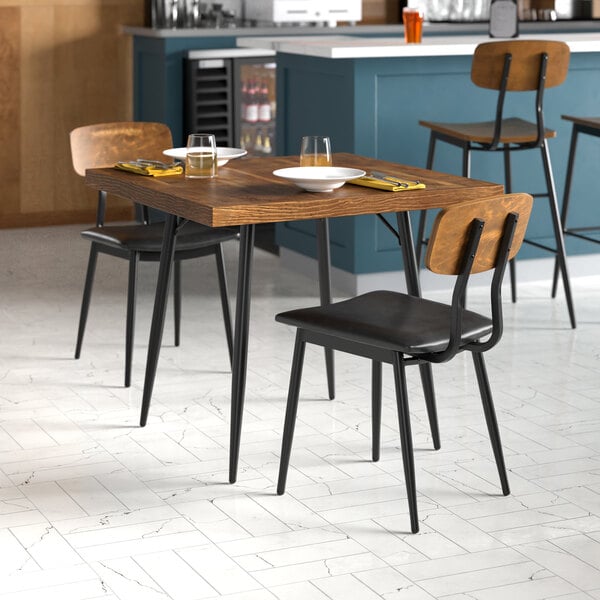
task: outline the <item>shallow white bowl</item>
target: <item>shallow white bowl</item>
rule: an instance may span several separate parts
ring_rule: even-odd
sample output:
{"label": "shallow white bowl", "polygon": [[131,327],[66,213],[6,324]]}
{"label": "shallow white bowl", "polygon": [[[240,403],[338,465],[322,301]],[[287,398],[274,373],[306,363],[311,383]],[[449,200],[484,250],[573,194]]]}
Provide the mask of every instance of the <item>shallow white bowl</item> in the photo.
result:
{"label": "shallow white bowl", "polygon": [[[238,148],[222,147],[217,147],[217,163],[219,167],[225,165],[230,160],[241,157],[247,154],[246,150]],[[167,156],[184,161],[185,161],[187,151],[187,147],[181,147],[177,148],[173,148],[162,151]]]}
{"label": "shallow white bowl", "polygon": [[342,186],[345,182],[365,175],[365,171],[359,169],[339,167],[324,167],[293,167],[280,169],[273,171],[273,175],[283,178],[295,184],[306,191],[315,192],[329,192]]}

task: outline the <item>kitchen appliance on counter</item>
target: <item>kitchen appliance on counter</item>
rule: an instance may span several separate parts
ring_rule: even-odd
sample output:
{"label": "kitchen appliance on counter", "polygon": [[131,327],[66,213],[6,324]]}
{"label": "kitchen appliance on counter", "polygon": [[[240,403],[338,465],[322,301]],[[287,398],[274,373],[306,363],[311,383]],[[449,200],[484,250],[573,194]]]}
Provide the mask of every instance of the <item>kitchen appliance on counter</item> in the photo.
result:
{"label": "kitchen appliance on counter", "polygon": [[151,26],[156,29],[199,28],[227,28],[240,26],[241,22],[237,15],[236,11],[230,8],[225,8],[222,3],[209,3],[198,0],[150,0],[150,18]]}
{"label": "kitchen appliance on counter", "polygon": [[339,22],[346,22],[355,23],[362,20],[362,0],[246,0],[244,8],[244,16],[246,20],[272,24],[309,23],[320,23],[330,26],[335,26]]}

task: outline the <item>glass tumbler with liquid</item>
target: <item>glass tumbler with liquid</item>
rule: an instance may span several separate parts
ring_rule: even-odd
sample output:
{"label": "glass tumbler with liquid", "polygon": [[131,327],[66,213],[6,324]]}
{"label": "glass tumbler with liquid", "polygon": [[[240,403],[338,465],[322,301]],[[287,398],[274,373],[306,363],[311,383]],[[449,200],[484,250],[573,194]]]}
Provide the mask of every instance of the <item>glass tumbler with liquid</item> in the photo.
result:
{"label": "glass tumbler with liquid", "polygon": [[215,177],[217,173],[217,153],[216,142],[214,134],[195,133],[188,136],[187,147],[185,171],[185,176],[189,178],[208,178]]}
{"label": "glass tumbler with liquid", "polygon": [[332,160],[331,145],[329,137],[323,136],[302,136],[300,155],[300,166],[332,166]]}
{"label": "glass tumbler with liquid", "polygon": [[406,43],[421,43],[422,39],[422,30],[424,19],[424,12],[417,8],[404,7],[402,14],[405,38]]}

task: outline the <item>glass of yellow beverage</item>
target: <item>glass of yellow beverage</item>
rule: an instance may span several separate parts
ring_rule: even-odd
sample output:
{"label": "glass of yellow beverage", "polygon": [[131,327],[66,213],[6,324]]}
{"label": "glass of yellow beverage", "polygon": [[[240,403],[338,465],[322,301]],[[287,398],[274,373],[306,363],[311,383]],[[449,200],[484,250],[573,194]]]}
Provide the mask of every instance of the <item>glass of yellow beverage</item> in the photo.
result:
{"label": "glass of yellow beverage", "polygon": [[185,171],[185,176],[189,178],[211,178],[217,176],[217,152],[215,136],[212,134],[198,133],[188,135]]}
{"label": "glass of yellow beverage", "polygon": [[331,145],[329,137],[323,136],[302,136],[300,155],[300,166],[332,166],[332,160]]}

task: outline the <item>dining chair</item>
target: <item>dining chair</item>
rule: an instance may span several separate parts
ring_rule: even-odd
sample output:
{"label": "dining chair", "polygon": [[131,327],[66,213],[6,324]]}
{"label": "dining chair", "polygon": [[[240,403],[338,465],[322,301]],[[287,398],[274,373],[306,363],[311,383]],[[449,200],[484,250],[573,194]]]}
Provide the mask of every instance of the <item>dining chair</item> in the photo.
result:
{"label": "dining chair", "polygon": [[[447,123],[422,120],[418,123],[430,130],[430,137],[426,167],[433,168],[436,145],[438,141],[462,148],[462,176],[471,177],[471,153],[475,151],[502,153],[504,160],[505,192],[512,193],[511,166],[511,153],[525,150],[540,149],[546,187],[546,192],[531,194],[535,197],[548,197],[555,246],[551,247],[532,239],[523,240],[528,244],[555,254],[563,282],[571,326],[576,328],[576,318],[567,267],[564,239],[560,220],[555,187],[547,140],[556,137],[556,131],[544,126],[543,102],[545,89],[561,85],[567,76],[570,54],[568,44],[558,41],[528,40],[490,41],[478,45],[473,56],[471,71],[471,81],[478,87],[497,91],[495,119],[483,122]],[[509,93],[534,92],[532,106],[534,116],[531,121],[518,117],[505,117],[505,106]],[[423,246],[427,243],[426,232],[427,212],[421,210],[416,243],[416,257],[419,265]],[[510,261],[511,301],[517,302],[515,261]],[[557,294],[553,285],[552,298]]]}
{"label": "dining chair", "polygon": [[[101,190],[98,195],[96,225],[81,232],[82,237],[91,243],[80,314],[75,353],[76,360],[80,357],[89,309],[98,255],[102,253],[127,260],[129,264],[125,345],[125,388],[131,384],[138,265],[140,261],[159,262],[162,243],[164,226],[162,222],[149,223],[147,207],[136,205],[136,214],[141,215],[141,222],[126,224],[104,224],[107,194]],[[86,169],[114,166],[115,162],[139,159],[160,160],[164,158],[162,151],[172,147],[172,136],[169,128],[165,124],[149,122],[111,122],[78,127],[69,133],[73,168],[78,175],[85,176]],[[233,343],[231,320],[222,247],[223,242],[238,238],[238,232],[224,228],[212,228],[184,220],[177,234],[174,261],[174,291],[175,347],[180,345],[181,297],[181,261],[211,255],[215,256],[227,345],[231,364]]]}
{"label": "dining chair", "polygon": [[[373,426],[373,461],[379,458],[379,434],[381,422],[381,363],[393,364],[402,455],[412,533],[419,531],[415,472],[405,366],[447,362],[460,352],[469,351],[472,355],[485,417],[503,493],[508,496],[509,489],[499,431],[483,354],[497,344],[501,337],[503,327],[501,287],[507,261],[515,256],[521,246],[533,203],[532,196],[525,194],[511,194],[457,204],[438,213],[434,224],[425,259],[427,268],[435,274],[456,276],[451,303],[447,304],[394,291],[374,291],[328,305],[291,310],[276,315],[277,321],[297,328],[284,426],[277,493],[284,494],[297,413],[304,355],[306,342],[372,359],[373,385],[371,403]],[[470,274],[493,270],[490,286],[490,316],[465,309],[465,296]]]}

